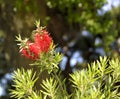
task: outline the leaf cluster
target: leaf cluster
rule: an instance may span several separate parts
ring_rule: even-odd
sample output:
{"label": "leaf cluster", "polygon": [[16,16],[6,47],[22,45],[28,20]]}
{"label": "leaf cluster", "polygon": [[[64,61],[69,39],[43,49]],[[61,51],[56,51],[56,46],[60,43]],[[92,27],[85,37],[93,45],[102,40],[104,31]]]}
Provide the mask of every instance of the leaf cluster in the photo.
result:
{"label": "leaf cluster", "polygon": [[39,97],[41,97],[40,93],[38,96],[37,94],[34,90],[34,86],[36,81],[37,81],[38,77],[36,77],[36,73],[33,73],[33,71],[31,69],[26,71],[27,70],[21,69],[22,70],[18,69],[15,71],[14,72],[14,73],[12,77],[13,77],[13,80],[15,84],[12,86],[15,87],[15,90],[10,90],[11,92],[11,97],[14,97],[18,99],[27,99],[25,98],[30,99],[42,99]]}
{"label": "leaf cluster", "polygon": [[88,68],[85,70],[77,71],[70,75],[71,77],[70,81],[71,80],[72,81],[74,90],[75,90],[73,94],[73,99],[119,99],[120,97],[120,93],[119,95],[118,89],[120,85],[114,85],[119,82],[120,77],[120,73],[119,71],[120,67],[120,63],[118,59],[116,59],[108,60],[107,57],[102,58],[101,56],[100,59],[100,60],[91,64],[92,65],[88,65]]}
{"label": "leaf cluster", "polygon": [[[93,14],[94,15],[96,16],[97,10],[101,8],[106,2],[106,0],[95,0],[97,1],[91,0],[93,1],[85,0],[87,1],[83,0],[57,0],[57,3],[56,0],[47,0],[47,6],[52,9],[56,9],[63,14],[65,14],[66,18],[68,21],[68,22],[72,23],[77,22],[82,22],[82,23],[86,21],[91,18],[92,18]],[[91,5],[92,3],[92,7]]]}
{"label": "leaf cluster", "polygon": [[[120,63],[118,59],[109,59],[106,57],[100,57],[100,59],[96,61],[89,65],[87,69],[80,70],[76,71],[70,75],[71,89],[71,93],[72,94],[68,95],[65,84],[65,80],[62,80],[59,74],[58,76],[56,73],[50,72],[50,78],[46,78],[46,80],[43,80],[41,86],[43,89],[39,91],[36,91],[34,87],[34,85],[38,77],[34,76],[37,74],[32,71],[33,70],[27,70],[26,72],[23,68],[22,70],[19,69],[14,72],[13,79],[15,83],[13,86],[15,87],[15,90],[11,90],[12,97],[15,97],[19,99],[27,99],[25,98],[32,99],[48,99],[46,98],[53,99],[118,99],[120,98],[120,94],[118,90],[120,86],[118,83],[119,81],[120,83]],[[43,93],[43,97],[42,95]]]}

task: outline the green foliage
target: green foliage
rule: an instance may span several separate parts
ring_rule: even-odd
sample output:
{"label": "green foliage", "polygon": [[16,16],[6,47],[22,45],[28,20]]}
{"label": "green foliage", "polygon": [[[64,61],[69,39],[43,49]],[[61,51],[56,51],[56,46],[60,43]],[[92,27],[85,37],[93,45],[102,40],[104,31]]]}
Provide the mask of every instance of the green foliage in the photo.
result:
{"label": "green foliage", "polygon": [[39,13],[38,4],[37,2],[30,0],[22,0],[24,1],[19,0],[15,0],[14,2],[13,0],[14,7],[18,12],[22,14],[29,13],[34,13],[34,15],[38,16],[37,12],[38,13]]}
{"label": "green foliage", "polygon": [[120,64],[119,59],[115,59],[110,61],[110,65],[112,69],[114,72],[112,72],[113,79],[117,81],[116,82],[118,81],[119,83],[120,79],[120,72],[119,74],[120,68]]}
{"label": "green foliage", "polygon": [[40,97],[38,98],[37,94],[34,92],[34,85],[36,81],[38,78],[36,77],[36,73],[32,73],[34,72],[31,70],[27,70],[27,71],[23,69],[19,70],[21,69],[17,69],[15,72],[14,70],[13,79],[14,82],[16,84],[12,86],[16,88],[15,90],[11,90],[12,97],[14,97],[20,99],[24,99],[28,98],[29,99],[33,99],[34,98],[35,99],[40,99]]}
{"label": "green foliage", "polygon": [[56,76],[58,75],[53,75],[53,77],[45,80],[43,80],[42,85],[41,85],[44,90],[41,90],[41,91],[44,95],[44,99],[46,99],[48,97],[51,99],[69,99],[70,96],[67,94],[66,90],[63,85],[63,82]]}
{"label": "green foliage", "polygon": [[[95,0],[97,1],[91,0],[93,1],[85,0],[87,1],[81,0],[56,0],[58,1],[54,0],[47,0],[47,6],[52,9],[53,8],[55,8],[59,10],[64,14],[66,14],[66,19],[70,22],[80,22],[84,23],[85,22],[93,17],[93,15],[96,15],[97,13],[97,9],[100,9],[106,2],[106,0]],[[92,3],[92,7],[91,5]]]}
{"label": "green foliage", "polygon": [[42,91],[41,89],[41,91],[45,96],[43,97],[47,97],[48,96],[52,99],[58,99],[56,95],[58,91],[58,81],[57,81],[52,78],[48,79],[50,80],[46,79],[46,80],[47,81],[43,80],[42,88],[46,91]]}
{"label": "green foliage", "polygon": [[[11,90],[12,97],[15,97],[19,99],[23,98],[26,99],[26,98],[31,99],[47,99],[48,97],[51,99],[118,99],[120,98],[120,94],[118,90],[118,89],[120,86],[120,85],[116,83],[120,82],[120,63],[118,59],[109,59],[106,57],[100,57],[100,59],[94,62],[90,65],[88,65],[88,68],[81,70],[76,71],[72,74],[70,74],[71,90],[71,95],[68,95],[67,91],[64,86],[65,85],[65,81],[62,81],[61,77],[55,73],[50,73],[51,74],[49,79],[43,80],[41,85],[42,87],[42,89],[36,93],[38,91],[34,91],[34,83],[35,83],[37,79],[35,75],[37,74],[35,73],[33,73],[32,70],[27,70],[26,72],[23,68],[22,70],[19,69],[15,71],[13,77],[15,84],[14,83],[15,90]],[[40,95],[43,94],[43,97]],[[54,70],[52,71],[54,72]]]}
{"label": "green foliage", "polygon": [[69,75],[71,76],[71,80],[73,84],[74,90],[75,90],[74,92],[73,99],[97,99],[95,98],[100,99],[119,99],[120,97],[120,95],[118,91],[118,88],[120,85],[115,85],[118,81],[119,83],[120,76],[116,76],[115,74],[120,75],[120,72],[119,72],[115,70],[119,70],[120,66],[120,63],[118,59],[116,59],[108,60],[107,57],[101,58],[103,57],[100,57],[100,61],[95,62],[90,65],[88,65],[88,69],[74,72],[74,74]]}

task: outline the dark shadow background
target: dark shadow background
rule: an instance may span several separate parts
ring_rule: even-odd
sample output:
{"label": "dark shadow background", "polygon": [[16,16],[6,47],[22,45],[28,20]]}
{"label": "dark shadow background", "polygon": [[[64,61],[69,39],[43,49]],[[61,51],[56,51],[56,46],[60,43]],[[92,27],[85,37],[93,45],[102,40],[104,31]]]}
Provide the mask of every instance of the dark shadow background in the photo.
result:
{"label": "dark shadow background", "polygon": [[[68,73],[72,73],[74,70],[86,68],[87,64],[95,60],[100,56],[106,55],[110,57],[119,57],[120,49],[120,4],[119,0],[108,0],[113,2],[110,4],[105,0],[50,0],[0,0],[0,99],[10,99],[8,89],[12,88],[11,86],[12,82],[11,73],[17,68],[24,66],[24,68],[29,68],[28,64],[32,62],[31,61],[23,57],[19,54],[19,50],[15,38],[16,35],[21,34],[23,38],[25,37],[29,37],[31,32],[35,28],[34,21],[40,19],[41,21],[41,25],[46,26],[55,43],[59,46],[57,46],[57,51],[62,52],[64,55],[63,60],[60,64],[60,68],[62,69],[63,78],[64,77],[70,78],[69,77]],[[41,78],[45,78],[44,76]],[[68,89],[69,92],[69,86]]]}

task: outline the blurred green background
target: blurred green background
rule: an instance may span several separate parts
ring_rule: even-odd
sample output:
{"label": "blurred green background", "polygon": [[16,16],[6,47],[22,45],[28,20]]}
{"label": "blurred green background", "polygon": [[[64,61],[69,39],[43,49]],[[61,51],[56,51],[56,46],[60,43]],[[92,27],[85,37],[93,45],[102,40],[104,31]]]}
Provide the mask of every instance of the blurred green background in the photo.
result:
{"label": "blurred green background", "polygon": [[[95,60],[100,56],[119,57],[120,51],[120,0],[0,0],[0,99],[10,99],[10,97],[8,89],[12,88],[11,86],[12,82],[11,73],[17,68],[24,66],[24,68],[29,68],[28,64],[32,62],[31,61],[23,57],[19,54],[19,50],[15,38],[16,35],[21,34],[23,38],[25,37],[29,37],[31,32],[35,28],[34,21],[40,19],[42,26],[46,26],[55,43],[57,46],[57,51],[62,52],[64,55],[62,62],[60,63],[60,67],[62,70],[63,77],[69,77],[68,73],[74,72],[74,70],[86,68],[87,63],[89,63]],[[69,92],[69,87],[68,90]]]}

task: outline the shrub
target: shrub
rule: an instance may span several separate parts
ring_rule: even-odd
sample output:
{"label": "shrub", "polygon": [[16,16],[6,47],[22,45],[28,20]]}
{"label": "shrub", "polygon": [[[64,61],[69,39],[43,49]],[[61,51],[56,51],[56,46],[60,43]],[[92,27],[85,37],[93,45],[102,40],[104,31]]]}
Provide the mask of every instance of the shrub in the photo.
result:
{"label": "shrub", "polygon": [[[37,73],[31,69],[29,69],[25,70],[24,68],[18,69],[14,71],[13,76],[14,85],[12,86],[16,89],[11,89],[11,97],[17,98],[20,99],[49,99],[47,98],[54,99],[118,99],[120,98],[119,89],[119,85],[118,83],[120,79],[120,63],[118,59],[114,59],[114,58],[110,59],[105,56],[104,57],[100,57],[99,60],[96,61],[90,64],[89,63],[87,68],[82,70],[77,70],[70,74],[70,78],[69,80],[71,88],[69,95],[66,89],[67,89],[65,84],[66,80],[62,79],[60,70],[58,65],[62,59],[63,55],[58,52],[55,51],[55,46],[51,37],[45,28],[41,27],[39,22],[36,22],[37,29],[33,31],[31,40],[30,38],[29,38],[22,40],[21,36],[20,35],[17,37],[17,41],[21,42],[17,45],[20,45],[20,53],[24,56],[33,60],[33,64],[29,64],[38,67],[40,72],[39,74],[35,74]],[[47,78],[46,79],[41,81],[43,82],[39,85],[43,88],[40,90],[35,89],[35,84],[41,74],[45,69],[51,77]]]}

